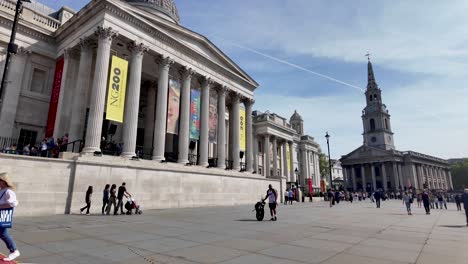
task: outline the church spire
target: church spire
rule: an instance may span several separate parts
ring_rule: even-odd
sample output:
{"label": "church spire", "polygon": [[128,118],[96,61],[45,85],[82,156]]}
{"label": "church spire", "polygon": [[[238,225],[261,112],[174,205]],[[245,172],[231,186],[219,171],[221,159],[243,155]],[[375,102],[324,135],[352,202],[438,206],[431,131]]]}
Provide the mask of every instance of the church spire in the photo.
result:
{"label": "church spire", "polygon": [[376,89],[378,89],[378,86],[375,80],[375,78],[371,61],[370,60],[370,55],[369,53],[365,55],[368,57],[368,79],[367,90]]}

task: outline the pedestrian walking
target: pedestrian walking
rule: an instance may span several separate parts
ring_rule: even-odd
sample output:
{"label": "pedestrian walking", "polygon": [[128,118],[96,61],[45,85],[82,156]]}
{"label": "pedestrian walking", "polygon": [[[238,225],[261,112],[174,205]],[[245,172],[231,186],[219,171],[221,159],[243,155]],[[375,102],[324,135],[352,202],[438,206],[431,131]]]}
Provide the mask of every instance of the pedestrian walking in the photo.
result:
{"label": "pedestrian walking", "polygon": [[406,206],[407,211],[408,215],[412,215],[411,209],[411,205],[413,201],[412,195],[407,192],[405,192],[405,194],[403,196],[403,204],[407,205]]}
{"label": "pedestrian walking", "polygon": [[349,199],[350,203],[354,203],[353,202],[354,196],[353,198],[354,194],[352,193],[349,194]]}
{"label": "pedestrian walking", "polygon": [[90,215],[90,213],[91,199],[93,191],[93,186],[89,186],[87,191],[86,192],[85,200],[86,204],[86,206],[80,209],[80,213],[82,214],[85,209],[87,210],[86,213],[86,215]]}
{"label": "pedestrian walking", "polygon": [[288,204],[289,196],[289,192],[287,188],[284,193],[284,205],[287,205]]}
{"label": "pedestrian walking", "polygon": [[429,193],[430,205],[431,209],[435,209],[435,203],[436,205],[435,201],[435,198],[433,194],[431,193]]}
{"label": "pedestrian walking", "polygon": [[131,196],[127,191],[125,182],[123,182],[121,186],[118,188],[117,199],[117,206],[115,209],[114,215],[115,213],[116,215],[120,207],[121,215],[123,215],[125,214],[123,210],[123,198],[124,196],[127,198]]}
{"label": "pedestrian walking", "polygon": [[271,184],[269,184],[269,188],[268,189],[265,198],[262,200],[264,201],[268,198],[270,211],[271,217],[270,221],[276,221],[277,219],[276,211],[277,203],[277,193],[275,189],[274,190]]}
{"label": "pedestrian walking", "polygon": [[106,214],[109,215],[111,210],[112,204],[114,208],[114,214],[115,216],[117,211],[116,200],[117,199],[116,192],[116,184],[112,184],[112,185],[110,189],[109,194],[110,195],[108,204]]}
{"label": "pedestrian walking", "polygon": [[442,210],[443,208],[443,201],[444,201],[443,197],[441,193],[439,193],[437,197],[438,202],[439,206],[439,209]]}
{"label": "pedestrian walking", "polygon": [[427,192],[425,190],[422,195],[422,200],[426,213],[426,215],[430,215],[430,198]]}
{"label": "pedestrian walking", "polygon": [[[10,221],[12,224],[13,218],[12,219],[14,209],[18,204],[14,190],[14,186],[9,177],[7,173],[0,173],[0,210],[3,216],[3,211],[8,212],[8,214],[11,210],[11,216]],[[10,253],[7,258],[3,258],[3,261],[12,261],[20,256],[20,252],[19,252],[13,239],[8,232],[8,228],[11,228],[11,225],[7,226],[0,225],[0,237],[4,242]]]}
{"label": "pedestrian walking", "polygon": [[107,208],[109,205],[109,198],[110,192],[109,194],[110,184],[106,184],[104,189],[103,192],[103,198],[102,213],[103,215],[106,211],[107,213]]}
{"label": "pedestrian walking", "polygon": [[462,194],[461,200],[464,204],[464,210],[465,210],[467,226],[468,226],[468,188],[465,188],[464,191],[463,196]]}
{"label": "pedestrian walking", "polygon": [[292,205],[293,199],[293,192],[290,188],[288,192],[288,196],[290,204],[291,205]]}
{"label": "pedestrian walking", "polygon": [[422,202],[422,196],[420,192],[417,196],[417,204],[418,208],[421,208]]}
{"label": "pedestrian walking", "polygon": [[456,194],[455,199],[456,205],[457,207],[457,211],[461,211],[461,196],[458,194]]}
{"label": "pedestrian walking", "polygon": [[331,189],[328,189],[327,196],[329,200],[330,209],[332,207],[334,203],[333,204],[334,195]]}
{"label": "pedestrian walking", "polygon": [[340,192],[338,191],[335,192],[335,198],[334,196],[336,204],[339,204],[341,197],[340,196]]}
{"label": "pedestrian walking", "polygon": [[381,197],[381,193],[378,191],[375,192],[373,197],[375,198],[376,206],[376,208],[380,208]]}
{"label": "pedestrian walking", "polygon": [[46,139],[43,139],[41,143],[41,157],[47,157],[48,146],[47,143]]}

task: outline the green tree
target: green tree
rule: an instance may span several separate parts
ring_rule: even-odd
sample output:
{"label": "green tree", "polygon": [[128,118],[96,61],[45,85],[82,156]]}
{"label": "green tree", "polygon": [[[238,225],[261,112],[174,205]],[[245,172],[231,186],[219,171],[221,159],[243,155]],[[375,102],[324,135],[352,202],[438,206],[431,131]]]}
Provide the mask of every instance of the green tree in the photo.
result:
{"label": "green tree", "polygon": [[451,165],[450,169],[452,177],[453,185],[453,186],[455,190],[459,190],[464,188],[468,188],[468,160],[463,160],[465,161],[458,162],[452,165]]}
{"label": "green tree", "polygon": [[325,178],[328,179],[330,174],[329,169],[329,167],[328,156],[323,153],[319,153],[319,162],[320,174],[321,178]]}

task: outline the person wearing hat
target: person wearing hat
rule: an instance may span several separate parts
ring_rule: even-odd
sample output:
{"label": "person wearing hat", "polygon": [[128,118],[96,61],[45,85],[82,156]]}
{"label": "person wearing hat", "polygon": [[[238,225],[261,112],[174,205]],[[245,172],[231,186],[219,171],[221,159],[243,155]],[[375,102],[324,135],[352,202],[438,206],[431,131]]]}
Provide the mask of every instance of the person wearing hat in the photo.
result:
{"label": "person wearing hat", "polygon": [[464,192],[461,199],[464,204],[464,206],[466,217],[467,225],[468,227],[468,188],[466,188],[465,187]]}
{"label": "person wearing hat", "polygon": [[[14,186],[9,178],[7,173],[0,173],[0,209],[8,209],[16,207],[18,204],[14,190]],[[3,261],[11,261],[15,259],[21,255],[17,248],[15,243],[12,238],[9,234],[7,228],[0,226],[0,237],[5,243],[10,252],[9,256],[3,259]]]}

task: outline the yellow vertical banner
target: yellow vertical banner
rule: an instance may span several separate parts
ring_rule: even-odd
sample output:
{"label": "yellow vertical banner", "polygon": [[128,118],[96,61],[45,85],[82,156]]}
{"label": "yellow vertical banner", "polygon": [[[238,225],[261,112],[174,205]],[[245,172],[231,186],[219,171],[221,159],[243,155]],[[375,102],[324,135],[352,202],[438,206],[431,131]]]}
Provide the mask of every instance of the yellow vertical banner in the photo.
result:
{"label": "yellow vertical banner", "polygon": [[112,56],[111,68],[110,69],[109,81],[107,103],[106,115],[106,119],[122,123],[123,121],[125,100],[127,81],[128,65],[128,61],[125,60],[116,56]]}
{"label": "yellow vertical banner", "polygon": [[287,154],[286,152],[287,158],[287,164],[288,174],[291,170],[291,164],[290,145],[288,144],[286,144],[286,148],[287,152],[286,150]]}
{"label": "yellow vertical banner", "polygon": [[239,117],[239,141],[240,151],[245,151],[246,149],[246,123],[245,125],[246,117],[246,112],[245,108],[241,107],[240,106]]}

